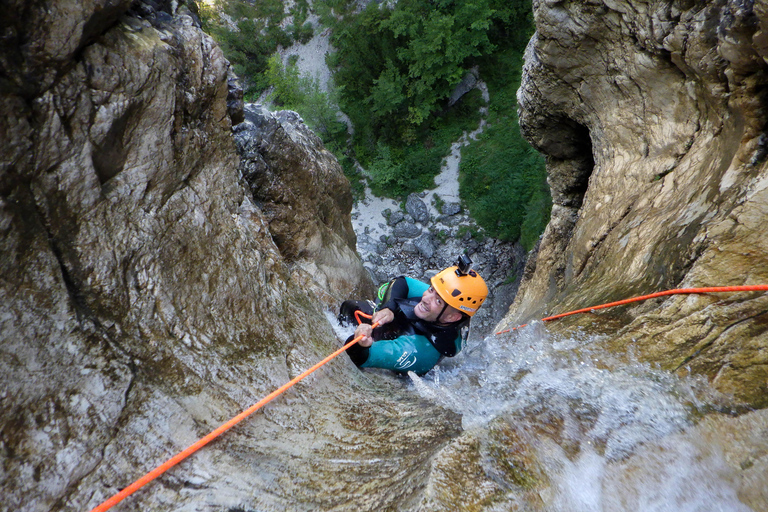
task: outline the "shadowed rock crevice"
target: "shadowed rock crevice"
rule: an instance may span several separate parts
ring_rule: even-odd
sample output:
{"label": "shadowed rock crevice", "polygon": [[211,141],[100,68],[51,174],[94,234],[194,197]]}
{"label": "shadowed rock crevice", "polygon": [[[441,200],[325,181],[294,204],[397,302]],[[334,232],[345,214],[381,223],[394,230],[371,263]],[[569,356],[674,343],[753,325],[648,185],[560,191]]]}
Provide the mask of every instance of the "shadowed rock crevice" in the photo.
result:
{"label": "shadowed rock crevice", "polygon": [[123,170],[127,155],[128,149],[123,139],[125,137],[130,138],[131,134],[126,132],[127,128],[135,125],[135,121],[131,119],[135,110],[129,107],[123,114],[113,121],[107,132],[99,141],[95,143],[91,157],[93,162],[94,169],[102,185]]}

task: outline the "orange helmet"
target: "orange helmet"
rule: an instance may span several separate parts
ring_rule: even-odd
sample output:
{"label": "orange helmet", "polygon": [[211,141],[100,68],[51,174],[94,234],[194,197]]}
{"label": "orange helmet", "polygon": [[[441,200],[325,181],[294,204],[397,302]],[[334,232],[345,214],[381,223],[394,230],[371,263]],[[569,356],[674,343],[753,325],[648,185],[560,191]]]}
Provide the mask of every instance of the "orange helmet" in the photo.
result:
{"label": "orange helmet", "polygon": [[475,314],[488,295],[488,289],[486,283],[475,271],[470,269],[465,273],[460,272],[458,266],[452,266],[440,272],[430,279],[432,286],[445,303],[466,314],[471,317]]}

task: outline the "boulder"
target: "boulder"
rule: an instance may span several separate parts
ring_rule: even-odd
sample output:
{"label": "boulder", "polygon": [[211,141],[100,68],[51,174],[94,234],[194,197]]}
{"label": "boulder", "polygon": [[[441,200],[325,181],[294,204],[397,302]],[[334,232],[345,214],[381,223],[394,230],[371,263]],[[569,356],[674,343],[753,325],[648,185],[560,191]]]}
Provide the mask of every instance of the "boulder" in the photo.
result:
{"label": "boulder", "polygon": [[409,222],[401,222],[394,226],[393,235],[398,238],[415,238],[421,235],[422,231],[420,228],[413,223]]}
{"label": "boulder", "polygon": [[441,205],[440,213],[447,216],[452,216],[457,214],[461,212],[461,204],[457,202],[446,202]]}
{"label": "boulder", "polygon": [[424,224],[429,221],[429,210],[425,202],[416,194],[413,193],[408,195],[406,202],[406,210],[411,217],[413,217],[414,221]]}
{"label": "boulder", "polygon": [[420,254],[426,259],[431,259],[435,252],[435,247],[432,241],[431,236],[427,233],[425,233],[413,240],[414,247],[415,246]]}

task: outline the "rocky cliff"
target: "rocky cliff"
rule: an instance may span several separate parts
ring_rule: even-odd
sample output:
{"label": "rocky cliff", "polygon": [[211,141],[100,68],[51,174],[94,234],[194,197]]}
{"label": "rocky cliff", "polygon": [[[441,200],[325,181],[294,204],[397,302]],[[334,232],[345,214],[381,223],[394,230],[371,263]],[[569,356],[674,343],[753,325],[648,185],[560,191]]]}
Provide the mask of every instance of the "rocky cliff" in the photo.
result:
{"label": "rocky cliff", "polygon": [[[530,142],[547,156],[549,178],[554,204],[552,218],[535,255],[529,260],[525,279],[506,324],[672,288],[768,283],[768,243],[764,228],[768,215],[768,3],[761,1],[570,1],[533,1],[537,31],[527,50],[523,84],[518,94],[522,130]],[[562,321],[551,328],[568,330],[576,324],[594,332],[616,333],[611,347],[624,352],[630,344],[637,356],[672,370],[705,374],[718,389],[735,394],[739,401],[758,407],[768,406],[768,294],[748,293],[735,295],[679,296],[619,310]]]}
{"label": "rocky cliff", "polygon": [[[351,193],[338,165],[297,117],[248,112],[234,135],[231,122],[243,120],[243,107],[220,50],[199,28],[192,2],[62,1],[6,4],[1,22],[0,213],[0,464],[0,511],[87,510],[305,369],[339,345],[322,311],[341,297],[371,291],[371,283],[354,251],[355,239],[350,223]],[[264,414],[148,492],[132,498],[129,510],[223,510],[256,501],[273,510],[285,499],[268,493],[278,479],[286,495],[306,493],[329,507],[342,498],[299,490],[330,480],[336,490],[360,485],[344,466],[311,465],[306,458],[332,459],[351,449],[376,456],[389,450],[386,440],[401,434],[372,436],[390,421],[425,406],[406,396],[397,411],[386,404],[401,391],[388,380],[373,386],[344,358],[320,382]],[[456,427],[416,419],[402,434],[434,440],[396,458],[385,481],[423,463],[424,451]],[[407,493],[414,482],[357,497],[375,505],[388,493]],[[370,388],[364,406],[354,399],[357,389]],[[315,404],[330,401],[334,408],[319,410]],[[284,476],[300,474],[303,480],[293,483]],[[431,418],[447,417],[445,411],[435,410]],[[369,409],[376,409],[376,420],[367,419]]]}
{"label": "rocky cliff", "polygon": [[259,105],[247,104],[245,108],[244,122],[235,126],[235,138],[241,158],[239,172],[269,225],[271,235],[286,262],[291,267],[294,280],[316,296],[329,309],[335,310],[342,301],[351,297],[373,297],[373,284],[356,251],[356,237],[351,224],[352,195],[349,184],[334,156],[324,148],[320,139],[306,126],[295,112],[281,111],[273,114]]}
{"label": "rocky cliff", "polygon": [[[768,217],[768,75],[768,4],[764,1],[533,0],[536,32],[528,45],[518,100],[522,133],[545,156],[554,205],[550,223],[527,262],[520,289],[500,330],[558,313],[672,288],[768,283],[768,246],[764,227]],[[471,405],[462,408],[470,418],[488,387],[490,407],[501,409],[497,396],[507,396],[503,411],[484,427],[466,431],[438,454],[433,465],[439,469],[425,492],[431,510],[454,510],[458,486],[463,510],[765,510],[768,506],[768,413],[768,293],[677,296],[553,321],[486,340],[484,369]],[[658,367],[650,381],[703,382],[724,393],[693,414],[693,422],[673,435],[658,429],[669,403],[646,388],[634,387],[626,373],[615,388],[608,377],[624,371],[643,373]],[[609,444],[639,443],[632,453],[610,455]],[[615,412],[616,438],[606,440],[603,429]],[[716,468],[714,477],[706,474],[704,467]],[[635,399],[654,397],[644,406]],[[449,474],[453,487],[442,485]]]}

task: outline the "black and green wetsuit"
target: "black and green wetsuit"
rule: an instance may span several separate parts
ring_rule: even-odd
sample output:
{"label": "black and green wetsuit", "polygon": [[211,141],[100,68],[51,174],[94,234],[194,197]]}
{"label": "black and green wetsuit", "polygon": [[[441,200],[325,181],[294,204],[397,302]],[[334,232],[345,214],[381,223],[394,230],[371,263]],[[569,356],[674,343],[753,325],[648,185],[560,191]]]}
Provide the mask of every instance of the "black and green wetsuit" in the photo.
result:
{"label": "black and green wetsuit", "polygon": [[[424,292],[429,288],[428,284],[405,276],[401,276],[391,281],[385,294],[375,311],[387,308],[394,313],[393,321],[374,329],[372,336],[375,342],[369,347],[362,347],[358,344],[352,346],[346,351],[357,366],[365,368],[382,368],[400,372],[412,371],[419,375],[423,375],[433,368],[444,356],[453,357],[463,348],[460,330],[464,322],[446,325],[440,325],[419,319],[414,312],[414,307],[419,303]],[[354,321],[354,311],[359,309],[370,315],[374,310],[368,303],[356,301],[346,301],[342,304],[340,317],[349,321]]]}

